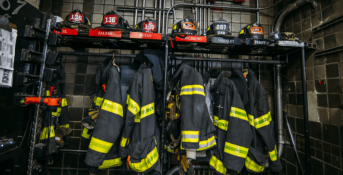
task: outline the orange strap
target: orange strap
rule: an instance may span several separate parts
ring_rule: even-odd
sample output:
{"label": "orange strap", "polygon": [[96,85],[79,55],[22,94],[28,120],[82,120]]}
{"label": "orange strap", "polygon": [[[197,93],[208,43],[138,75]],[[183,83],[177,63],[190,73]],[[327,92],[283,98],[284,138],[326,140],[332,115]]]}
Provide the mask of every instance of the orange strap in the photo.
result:
{"label": "orange strap", "polygon": [[129,167],[130,157],[131,159],[130,155],[128,155],[127,160],[127,169],[131,169]]}
{"label": "orange strap", "polygon": [[106,85],[104,83],[102,86],[104,92],[106,92]]}

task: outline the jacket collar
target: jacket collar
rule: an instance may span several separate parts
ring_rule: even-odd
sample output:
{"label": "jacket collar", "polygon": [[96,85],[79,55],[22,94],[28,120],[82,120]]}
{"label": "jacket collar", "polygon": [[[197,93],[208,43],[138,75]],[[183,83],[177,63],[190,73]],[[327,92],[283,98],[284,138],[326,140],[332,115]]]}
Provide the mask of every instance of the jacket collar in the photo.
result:
{"label": "jacket collar", "polygon": [[184,69],[188,67],[188,65],[184,63],[183,62],[172,76],[170,82],[170,89],[174,89],[174,86],[175,88],[178,80],[178,78],[179,76]]}
{"label": "jacket collar", "polygon": [[219,91],[219,88],[223,81],[223,75],[221,72],[216,78],[215,82],[211,88],[211,91]]}
{"label": "jacket collar", "polygon": [[[238,78],[244,82],[246,83],[245,77],[244,76],[242,72],[242,71],[236,69],[232,71],[232,75],[230,76]],[[250,74],[250,68],[249,70],[249,74],[248,75]]]}

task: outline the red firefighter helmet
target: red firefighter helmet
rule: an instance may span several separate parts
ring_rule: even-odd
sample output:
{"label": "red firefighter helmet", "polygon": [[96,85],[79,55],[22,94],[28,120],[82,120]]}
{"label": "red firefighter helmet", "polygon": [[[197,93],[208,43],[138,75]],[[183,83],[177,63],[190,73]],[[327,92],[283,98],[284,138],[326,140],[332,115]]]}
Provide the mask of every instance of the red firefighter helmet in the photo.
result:
{"label": "red firefighter helmet", "polygon": [[156,22],[152,19],[150,19],[149,16],[146,20],[142,21],[137,24],[136,25],[134,29],[134,31],[144,32],[149,33],[156,33],[157,31],[157,27]]}

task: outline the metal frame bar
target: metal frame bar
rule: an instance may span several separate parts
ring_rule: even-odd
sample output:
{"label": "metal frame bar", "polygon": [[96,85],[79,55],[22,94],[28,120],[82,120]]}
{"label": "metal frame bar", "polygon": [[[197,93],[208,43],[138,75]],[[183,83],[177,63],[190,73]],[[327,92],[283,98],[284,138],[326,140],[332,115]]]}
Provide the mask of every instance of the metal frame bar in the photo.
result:
{"label": "metal frame bar", "polygon": [[288,60],[284,61],[274,60],[256,60],[238,59],[231,59],[213,58],[206,58],[188,57],[184,57],[176,56],[177,61],[178,60],[193,61],[207,61],[224,62],[232,62],[247,63],[251,63],[268,64],[287,64],[288,62]]}
{"label": "metal frame bar", "polygon": [[[29,155],[28,166],[27,174],[30,175],[31,175],[34,162],[33,154],[34,152],[34,145],[35,147],[37,129],[39,114],[40,104],[36,104],[38,105],[35,105],[35,114],[34,116],[32,130],[31,134],[30,149]],[[47,21],[45,31],[46,32],[44,40],[43,51],[43,61],[41,64],[39,79],[39,84],[37,88],[37,93],[38,97],[41,97],[41,95],[43,83],[42,81],[45,67],[45,63],[47,55],[48,48],[48,44],[47,44],[51,26],[51,19],[47,19]]]}

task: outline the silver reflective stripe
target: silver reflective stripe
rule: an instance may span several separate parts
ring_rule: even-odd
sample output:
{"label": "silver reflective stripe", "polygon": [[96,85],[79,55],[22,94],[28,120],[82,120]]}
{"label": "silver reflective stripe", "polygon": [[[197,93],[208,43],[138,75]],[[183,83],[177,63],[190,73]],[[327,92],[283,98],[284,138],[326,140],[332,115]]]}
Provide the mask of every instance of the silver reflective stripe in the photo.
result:
{"label": "silver reflective stripe", "polygon": [[192,88],[188,89],[189,88],[185,89],[182,89],[181,92],[192,91],[199,91],[204,92],[204,89],[198,88]]}
{"label": "silver reflective stripe", "polygon": [[199,148],[203,148],[209,146],[215,142],[217,141],[214,139],[213,140],[207,143],[208,144],[203,144],[199,145]]}
{"label": "silver reflective stripe", "polygon": [[183,134],[182,137],[183,138],[197,138],[195,139],[199,138],[199,135],[187,135]]}

